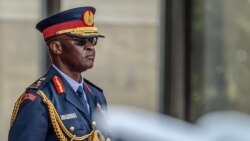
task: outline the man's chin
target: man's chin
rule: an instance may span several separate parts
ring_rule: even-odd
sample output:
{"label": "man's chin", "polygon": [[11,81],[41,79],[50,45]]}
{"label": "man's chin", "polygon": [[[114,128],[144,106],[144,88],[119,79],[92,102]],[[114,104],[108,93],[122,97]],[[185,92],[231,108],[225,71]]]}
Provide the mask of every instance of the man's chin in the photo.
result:
{"label": "man's chin", "polygon": [[90,65],[84,66],[81,70],[81,72],[83,72],[89,69],[93,68],[94,65],[92,64]]}

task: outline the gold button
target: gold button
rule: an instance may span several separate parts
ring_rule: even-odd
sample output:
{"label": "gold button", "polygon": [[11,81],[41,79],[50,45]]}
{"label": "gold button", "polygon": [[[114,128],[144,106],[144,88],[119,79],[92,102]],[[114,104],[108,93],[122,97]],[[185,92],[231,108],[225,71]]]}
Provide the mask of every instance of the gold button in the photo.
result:
{"label": "gold button", "polygon": [[70,131],[74,131],[74,127],[72,125],[70,128]]}
{"label": "gold button", "polygon": [[96,126],[96,121],[92,121],[92,125],[95,126]]}

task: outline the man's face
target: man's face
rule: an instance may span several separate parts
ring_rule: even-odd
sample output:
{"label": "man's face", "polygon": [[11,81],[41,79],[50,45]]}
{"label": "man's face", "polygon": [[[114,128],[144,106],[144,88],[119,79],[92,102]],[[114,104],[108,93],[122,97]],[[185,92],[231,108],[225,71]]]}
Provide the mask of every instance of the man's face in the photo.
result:
{"label": "man's face", "polygon": [[98,40],[94,38],[83,39],[85,38],[78,38],[65,35],[64,36],[60,36],[59,41],[62,48],[62,52],[60,56],[61,59],[64,66],[67,67],[68,67],[69,70],[78,72],[82,72],[93,67],[95,56],[95,49],[93,40]]}

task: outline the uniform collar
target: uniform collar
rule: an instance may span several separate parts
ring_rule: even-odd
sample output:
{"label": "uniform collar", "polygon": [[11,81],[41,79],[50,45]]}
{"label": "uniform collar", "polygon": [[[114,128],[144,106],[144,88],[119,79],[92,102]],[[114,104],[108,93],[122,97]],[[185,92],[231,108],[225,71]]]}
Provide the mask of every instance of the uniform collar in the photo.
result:
{"label": "uniform collar", "polygon": [[76,92],[79,86],[81,86],[82,88],[83,84],[83,77],[81,77],[81,82],[80,83],[71,78],[67,75],[64,73],[53,64],[51,65],[61,74],[64,79],[68,82],[75,92]]}

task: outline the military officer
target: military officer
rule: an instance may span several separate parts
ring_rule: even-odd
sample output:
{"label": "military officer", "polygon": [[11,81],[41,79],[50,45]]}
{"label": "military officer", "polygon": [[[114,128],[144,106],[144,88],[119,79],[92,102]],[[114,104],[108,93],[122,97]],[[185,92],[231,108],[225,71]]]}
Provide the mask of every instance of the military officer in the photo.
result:
{"label": "military officer", "polygon": [[96,138],[103,140],[107,139],[107,135],[106,130],[99,129],[93,116],[93,112],[105,113],[107,108],[107,103],[102,90],[98,87],[83,77],[81,73],[93,67],[95,56],[95,47],[98,39],[104,37],[97,29],[94,25],[94,21],[95,7],[80,7],[60,12],[44,19],[37,24],[36,28],[42,33],[48,48],[52,61],[51,65],[46,74],[30,85],[20,97],[15,104],[11,120],[11,127],[9,131],[9,141],[54,141],[58,140],[62,141],[67,140],[93,140]]}

